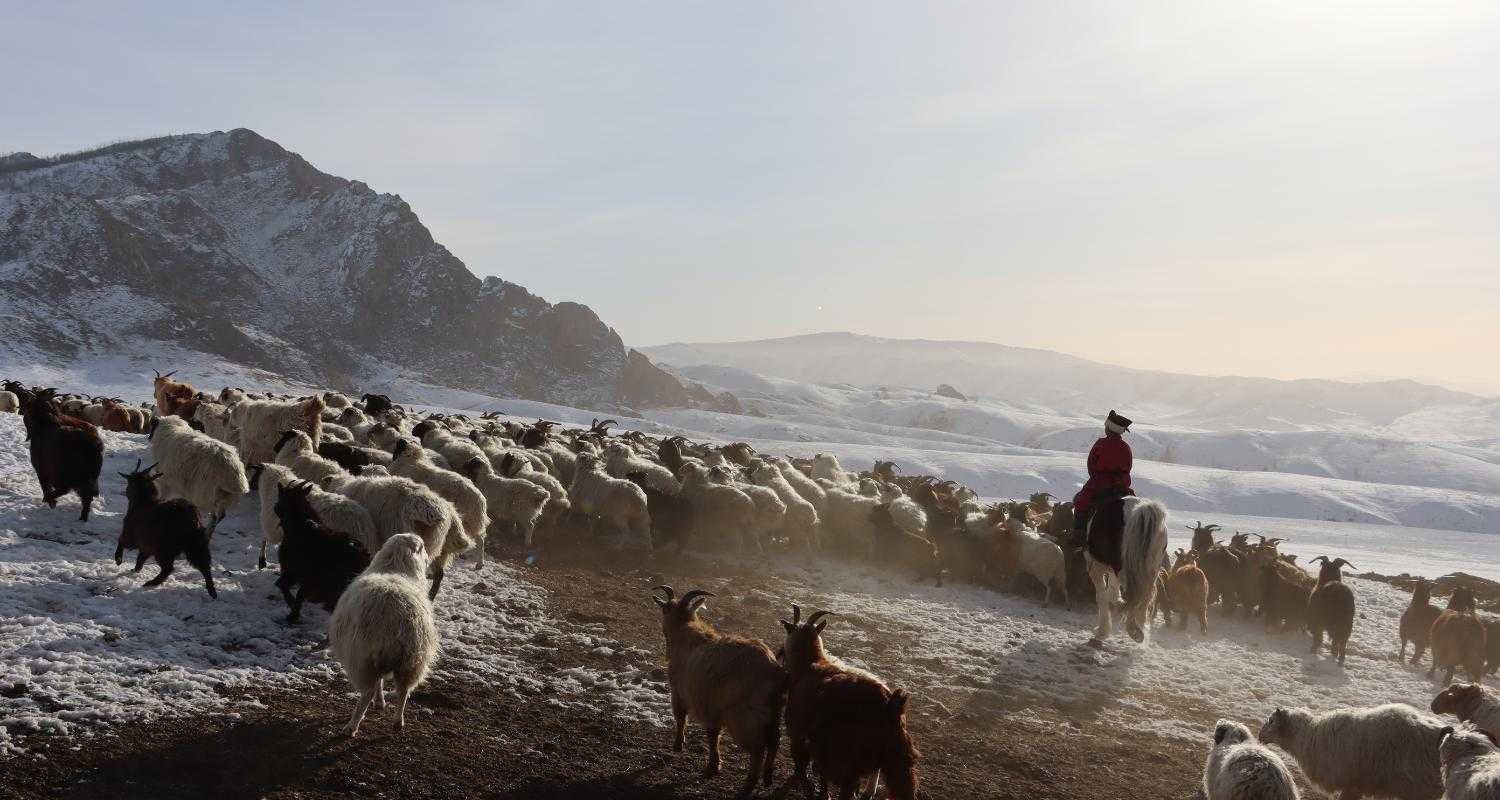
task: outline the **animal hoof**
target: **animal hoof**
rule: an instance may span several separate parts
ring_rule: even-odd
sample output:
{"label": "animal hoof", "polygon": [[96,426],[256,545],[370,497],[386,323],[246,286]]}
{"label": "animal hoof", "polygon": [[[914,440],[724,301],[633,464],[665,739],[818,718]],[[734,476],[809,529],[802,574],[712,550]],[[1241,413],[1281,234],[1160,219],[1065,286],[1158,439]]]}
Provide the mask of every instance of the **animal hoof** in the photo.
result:
{"label": "animal hoof", "polygon": [[1127,625],[1127,632],[1131,639],[1136,642],[1139,643],[1143,642],[1144,638],[1143,630],[1138,626],[1132,623]]}
{"label": "animal hoof", "polygon": [[266,558],[262,557],[258,559],[257,569],[264,569],[267,567],[267,563]]}

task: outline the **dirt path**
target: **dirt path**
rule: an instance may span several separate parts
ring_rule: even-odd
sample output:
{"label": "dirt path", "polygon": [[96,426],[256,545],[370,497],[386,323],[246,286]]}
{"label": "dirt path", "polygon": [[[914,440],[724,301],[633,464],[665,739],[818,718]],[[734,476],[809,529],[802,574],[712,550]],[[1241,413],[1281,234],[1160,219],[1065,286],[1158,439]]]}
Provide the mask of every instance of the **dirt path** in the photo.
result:
{"label": "dirt path", "polygon": [[[0,762],[0,796],[23,798],[344,798],[723,798],[732,796],[745,764],[737,748],[727,746],[725,772],[708,782],[697,777],[706,757],[700,731],[690,730],[688,752],[677,756],[668,751],[669,729],[613,713],[603,692],[595,708],[559,704],[542,693],[518,699],[484,684],[439,679],[416,694],[405,734],[393,736],[388,716],[374,713],[357,741],[336,737],[352,706],[343,685],[248,693],[243,699],[259,702],[235,715],[199,716],[124,726],[92,739],[32,739],[26,743],[38,754]],[[954,687],[915,691],[909,722],[921,752],[922,796],[932,798],[1187,798],[1195,789],[1203,752],[1169,739],[1070,721],[1074,709],[1032,709],[1020,716],[1004,705],[1003,692],[969,692],[956,680]],[[661,652],[659,617],[647,598],[650,585],[698,586],[721,592],[707,614],[721,630],[768,636],[768,622],[786,614],[787,594],[801,591],[798,581],[763,565],[662,555],[653,560],[626,553],[600,566],[563,555],[524,575],[548,591],[547,614],[569,622],[577,632],[617,641],[624,648],[601,648],[561,641],[553,657],[532,659],[534,670],[547,675],[578,665],[621,671],[632,647]],[[918,645],[900,630],[885,632],[866,659],[873,666],[894,668]],[[637,679],[665,700],[661,672],[646,672]],[[801,789],[780,786],[771,796],[801,798]],[[778,773],[783,780],[791,769],[783,748]]]}

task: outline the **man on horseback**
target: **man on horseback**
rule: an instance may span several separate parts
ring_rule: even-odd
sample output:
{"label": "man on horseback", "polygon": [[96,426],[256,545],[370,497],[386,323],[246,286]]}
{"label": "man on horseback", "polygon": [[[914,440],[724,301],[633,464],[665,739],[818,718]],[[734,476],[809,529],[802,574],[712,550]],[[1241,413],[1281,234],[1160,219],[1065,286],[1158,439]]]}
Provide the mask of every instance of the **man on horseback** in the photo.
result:
{"label": "man on horseback", "polygon": [[1089,478],[1074,498],[1075,525],[1069,545],[1075,548],[1083,548],[1086,544],[1088,525],[1095,509],[1110,500],[1133,495],[1130,472],[1133,464],[1132,450],[1122,437],[1133,421],[1110,410],[1105,423],[1105,436],[1098,439],[1090,450],[1087,461]]}

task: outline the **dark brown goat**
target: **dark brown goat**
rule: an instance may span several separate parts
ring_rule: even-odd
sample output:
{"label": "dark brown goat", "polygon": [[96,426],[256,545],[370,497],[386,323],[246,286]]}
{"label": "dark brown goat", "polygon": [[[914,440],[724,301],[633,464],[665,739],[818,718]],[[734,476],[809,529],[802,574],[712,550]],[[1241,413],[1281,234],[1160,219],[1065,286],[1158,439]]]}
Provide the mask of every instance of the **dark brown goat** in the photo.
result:
{"label": "dark brown goat", "polygon": [[212,576],[208,533],[202,525],[196,508],[186,499],[162,500],[154,481],[162,475],[150,473],[154,465],[141,469],[139,460],[131,473],[119,473],[126,481],[127,508],[115,555],[116,564],[122,564],[125,549],[134,549],[138,551],[134,572],[141,572],[148,558],[154,558],[162,571],[143,585],[147,588],[158,586],[173,572],[177,557],[181,555],[204,576],[207,593],[216,600],[217,595]]}
{"label": "dark brown goat", "polygon": [[1325,556],[1317,556],[1312,562],[1322,561],[1316,587],[1309,597],[1306,613],[1307,628],[1314,638],[1311,652],[1316,653],[1321,649],[1324,632],[1328,633],[1330,640],[1330,651],[1340,664],[1344,663],[1348,640],[1351,634],[1355,615],[1355,600],[1352,590],[1342,582],[1341,568],[1346,565],[1354,567],[1342,558],[1330,560]]}
{"label": "dark brown goat", "polygon": [[1305,618],[1309,598],[1316,585],[1316,579],[1291,563],[1274,557],[1270,562],[1260,565],[1261,604],[1264,626],[1267,631],[1285,625],[1300,629]]}
{"label": "dark brown goat", "polygon": [[919,755],[904,724],[908,696],[899,689],[893,691],[871,674],[850,669],[827,657],[820,637],[827,623],[821,619],[831,612],[814,612],[805,623],[800,621],[800,608],[793,606],[792,620],[781,620],[787,636],[782,653],[788,676],[787,724],[795,778],[806,783],[809,761],[814,762],[821,778],[820,797],[827,798],[829,785],[836,786],[840,800],[850,800],[863,782],[885,780],[889,797],[899,800],[914,800],[918,783],[916,765]]}
{"label": "dark brown goat", "polygon": [[29,442],[30,460],[43,493],[43,502],[55,509],[57,499],[70,492],[76,492],[80,499],[81,507],[80,521],[88,521],[92,502],[99,493],[99,478],[103,461],[103,442],[96,427],[87,421],[61,414],[54,403],[55,389],[48,388],[27,393],[23,413],[23,420]]}
{"label": "dark brown goat", "polygon": [[1414,647],[1410,662],[1416,664],[1420,662],[1429,644],[1432,626],[1442,611],[1430,602],[1432,585],[1428,580],[1418,580],[1414,587],[1412,599],[1400,618],[1399,635],[1401,649],[1397,659],[1406,662],[1406,644],[1410,641]]}

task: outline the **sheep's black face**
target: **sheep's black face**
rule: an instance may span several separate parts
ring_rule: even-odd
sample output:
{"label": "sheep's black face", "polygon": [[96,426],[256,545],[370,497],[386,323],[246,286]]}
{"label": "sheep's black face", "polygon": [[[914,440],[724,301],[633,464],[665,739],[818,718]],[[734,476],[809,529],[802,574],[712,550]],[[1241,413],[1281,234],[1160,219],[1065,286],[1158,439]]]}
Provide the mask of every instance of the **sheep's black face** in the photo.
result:
{"label": "sheep's black face", "polygon": [[296,432],[291,430],[283,431],[273,448],[273,452],[279,454],[284,447],[296,436]]}
{"label": "sheep's black face", "polygon": [[1228,745],[1237,744],[1248,740],[1250,736],[1249,730],[1244,726],[1228,720],[1219,720],[1215,728],[1214,740],[1216,745]]}

